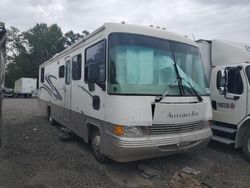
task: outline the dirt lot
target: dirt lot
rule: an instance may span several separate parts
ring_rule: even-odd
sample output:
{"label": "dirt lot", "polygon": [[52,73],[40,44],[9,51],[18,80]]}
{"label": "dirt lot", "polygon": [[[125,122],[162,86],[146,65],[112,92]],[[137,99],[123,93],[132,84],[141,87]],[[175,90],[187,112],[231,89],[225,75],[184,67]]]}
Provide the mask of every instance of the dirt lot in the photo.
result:
{"label": "dirt lot", "polygon": [[[208,147],[198,151],[172,156],[140,161],[122,164],[111,161],[107,164],[103,165],[96,162],[92,154],[90,147],[78,138],[74,138],[71,142],[63,142],[59,140],[57,128],[50,125],[45,118],[41,116],[37,100],[35,99],[6,99],[4,103],[3,147],[0,152],[0,187],[34,187],[38,188],[71,187],[179,187],[216,187],[220,188],[237,187],[249,187],[250,183],[250,164],[245,159],[240,150],[236,150],[217,143],[210,143]],[[185,167],[189,167],[200,172],[198,175],[188,174],[181,171]]]}

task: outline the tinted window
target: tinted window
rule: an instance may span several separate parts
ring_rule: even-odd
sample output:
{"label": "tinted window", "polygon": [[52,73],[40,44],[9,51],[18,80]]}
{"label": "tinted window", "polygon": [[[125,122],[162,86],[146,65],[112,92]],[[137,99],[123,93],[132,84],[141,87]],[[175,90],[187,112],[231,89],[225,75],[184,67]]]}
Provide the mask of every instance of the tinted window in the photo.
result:
{"label": "tinted window", "polygon": [[66,72],[65,80],[65,84],[68,85],[70,84],[70,61],[68,61],[70,60],[66,61],[65,65],[66,67],[66,69],[65,74]]}
{"label": "tinted window", "polygon": [[250,83],[250,66],[246,67],[246,72],[249,83]]}
{"label": "tinted window", "polygon": [[86,64],[102,62],[105,60],[105,41],[103,41],[91,47],[86,50]]}
{"label": "tinted window", "polygon": [[81,69],[82,65],[82,58],[81,54],[78,55],[73,57],[72,60],[72,79],[75,80],[80,80],[81,78],[81,73],[82,67]]}
{"label": "tinted window", "polygon": [[243,84],[242,79],[240,73],[241,72],[237,69],[230,69],[232,70],[228,70],[228,76],[227,85],[227,89],[228,93],[241,94],[242,94],[243,90]]}
{"label": "tinted window", "polygon": [[105,67],[105,52],[106,54],[105,47],[105,41],[102,41],[86,49],[85,54],[85,70],[84,79],[87,83],[88,79],[89,71],[90,66],[88,65],[93,64],[98,67],[99,71],[99,81],[101,82],[105,81],[106,74]]}
{"label": "tinted window", "polygon": [[220,88],[221,87],[225,85],[225,78],[221,76],[223,75],[221,73],[219,70],[217,74],[216,84],[218,91]]}
{"label": "tinted window", "polygon": [[40,77],[41,83],[44,83],[44,68],[45,67],[41,68],[41,79]]}
{"label": "tinted window", "polygon": [[59,67],[59,78],[64,78],[65,66],[63,65]]}

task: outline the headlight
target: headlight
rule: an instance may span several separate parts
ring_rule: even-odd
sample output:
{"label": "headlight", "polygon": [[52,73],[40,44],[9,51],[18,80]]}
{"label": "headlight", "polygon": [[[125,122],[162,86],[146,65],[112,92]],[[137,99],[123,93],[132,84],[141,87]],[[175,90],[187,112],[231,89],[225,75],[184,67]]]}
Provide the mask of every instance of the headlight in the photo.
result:
{"label": "headlight", "polygon": [[137,136],[142,135],[140,128],[135,126],[126,126],[125,129],[125,135],[128,136]]}
{"label": "headlight", "polygon": [[140,128],[136,126],[127,126],[115,125],[114,128],[114,134],[118,136],[138,136],[142,135],[142,132]]}

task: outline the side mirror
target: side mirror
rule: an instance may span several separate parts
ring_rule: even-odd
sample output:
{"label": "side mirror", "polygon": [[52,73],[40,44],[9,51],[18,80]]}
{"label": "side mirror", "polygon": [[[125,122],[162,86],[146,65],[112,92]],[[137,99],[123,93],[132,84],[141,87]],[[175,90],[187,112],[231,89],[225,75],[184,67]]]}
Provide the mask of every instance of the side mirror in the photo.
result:
{"label": "side mirror", "polygon": [[225,95],[227,91],[226,80],[227,80],[226,71],[223,69],[218,71],[217,84],[217,88],[219,88],[219,91],[220,95]]}
{"label": "side mirror", "polygon": [[90,91],[94,91],[95,90],[94,85],[95,84],[96,84],[100,87],[101,87],[104,92],[106,90],[106,86],[104,81],[101,80],[105,80],[105,64],[101,65],[97,64],[90,64],[88,68],[88,82],[90,90]]}
{"label": "side mirror", "polygon": [[220,95],[224,95],[226,92],[226,91],[225,87],[220,87],[219,89],[219,93]]}

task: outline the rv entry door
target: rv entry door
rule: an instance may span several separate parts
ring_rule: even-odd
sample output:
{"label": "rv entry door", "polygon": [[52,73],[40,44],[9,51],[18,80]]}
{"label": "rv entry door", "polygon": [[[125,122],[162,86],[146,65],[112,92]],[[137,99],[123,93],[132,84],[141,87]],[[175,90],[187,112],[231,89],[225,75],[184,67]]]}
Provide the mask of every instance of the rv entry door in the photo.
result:
{"label": "rv entry door", "polygon": [[71,105],[71,62],[70,60],[66,60],[65,65],[65,76],[64,93],[64,121],[65,121],[69,123],[70,121]]}

